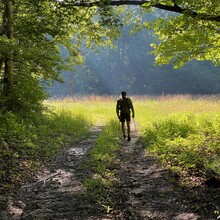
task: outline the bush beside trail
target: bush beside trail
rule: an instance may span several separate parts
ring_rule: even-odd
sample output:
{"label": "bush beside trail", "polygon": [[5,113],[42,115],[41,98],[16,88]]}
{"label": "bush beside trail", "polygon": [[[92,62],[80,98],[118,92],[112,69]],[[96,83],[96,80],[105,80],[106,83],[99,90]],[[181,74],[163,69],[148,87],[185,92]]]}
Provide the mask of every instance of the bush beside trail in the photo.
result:
{"label": "bush beside trail", "polygon": [[[196,175],[202,177],[207,180],[212,177],[219,178],[220,172],[220,114],[204,114],[186,113],[184,114],[173,114],[168,117],[153,123],[146,127],[142,137],[143,142],[146,149],[161,160],[166,165],[186,179],[191,176]],[[198,183],[190,181],[190,184],[198,184]]]}

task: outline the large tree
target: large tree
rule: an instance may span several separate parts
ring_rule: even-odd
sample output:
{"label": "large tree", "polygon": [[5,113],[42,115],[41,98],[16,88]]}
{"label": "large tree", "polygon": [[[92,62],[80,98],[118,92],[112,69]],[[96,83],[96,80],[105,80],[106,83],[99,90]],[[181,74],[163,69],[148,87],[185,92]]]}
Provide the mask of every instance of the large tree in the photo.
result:
{"label": "large tree", "polygon": [[[82,62],[82,57],[80,51],[80,47],[82,43],[91,48],[94,44],[103,45],[110,44],[112,39],[115,39],[116,35],[119,34],[118,28],[119,26],[117,16],[112,17],[114,13],[111,9],[100,9],[96,7],[91,8],[67,6],[63,7],[60,1],[52,0],[2,0],[0,4],[0,9],[1,17],[0,22],[1,26],[0,33],[0,82],[1,94],[0,92],[1,109],[8,111],[27,113],[29,111],[37,110],[40,103],[45,97],[41,81],[60,80],[60,76],[61,70],[70,68],[77,63]],[[61,47],[68,51],[69,56],[61,57]],[[105,18],[111,19],[111,21],[105,22]]]}

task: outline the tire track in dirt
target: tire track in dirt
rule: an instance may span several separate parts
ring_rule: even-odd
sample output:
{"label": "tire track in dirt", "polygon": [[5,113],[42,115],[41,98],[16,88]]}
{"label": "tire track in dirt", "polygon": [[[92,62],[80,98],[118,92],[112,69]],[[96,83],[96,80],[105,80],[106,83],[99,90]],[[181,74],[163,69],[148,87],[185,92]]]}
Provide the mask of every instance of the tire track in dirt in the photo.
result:
{"label": "tire track in dirt", "polygon": [[203,210],[192,211],[192,205],[195,209],[195,205],[206,206],[206,200],[203,205],[194,203],[194,195],[185,189],[182,188],[177,184],[170,182],[171,175],[169,171],[161,166],[154,158],[148,157],[147,153],[142,147],[137,134],[130,142],[124,141],[122,143],[122,147],[119,153],[119,160],[117,163],[119,175],[117,194],[121,195],[121,202],[119,202],[118,206],[120,210],[116,210],[112,215],[112,219],[137,220],[146,220],[150,219],[159,220],[212,220],[217,219],[210,216],[204,215]]}
{"label": "tire track in dirt", "polygon": [[32,182],[26,185],[20,190],[15,198],[10,200],[8,204],[8,209],[2,213],[1,220],[66,220],[98,219],[98,212],[96,218],[96,208],[83,194],[82,180],[86,174],[82,173],[81,167],[87,152],[93,145],[102,130],[102,126],[94,126],[91,130],[91,135],[88,139],[72,144],[69,148],[64,150],[46,166],[40,171]]}

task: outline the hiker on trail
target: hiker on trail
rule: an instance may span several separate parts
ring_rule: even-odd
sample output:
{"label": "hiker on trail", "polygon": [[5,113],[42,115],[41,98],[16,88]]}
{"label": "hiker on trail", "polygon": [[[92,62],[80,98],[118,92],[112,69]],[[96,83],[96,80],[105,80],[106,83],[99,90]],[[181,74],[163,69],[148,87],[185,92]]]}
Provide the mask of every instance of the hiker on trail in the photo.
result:
{"label": "hiker on trail", "polygon": [[121,92],[122,99],[120,99],[117,101],[116,108],[116,113],[120,121],[122,126],[122,130],[124,139],[126,139],[125,128],[125,121],[126,119],[127,127],[127,135],[128,133],[127,141],[129,141],[131,140],[130,133],[130,126],[131,116],[130,114],[132,110],[132,118],[136,117],[135,116],[134,112],[134,108],[132,102],[130,98],[126,97],[126,92],[124,91]]}

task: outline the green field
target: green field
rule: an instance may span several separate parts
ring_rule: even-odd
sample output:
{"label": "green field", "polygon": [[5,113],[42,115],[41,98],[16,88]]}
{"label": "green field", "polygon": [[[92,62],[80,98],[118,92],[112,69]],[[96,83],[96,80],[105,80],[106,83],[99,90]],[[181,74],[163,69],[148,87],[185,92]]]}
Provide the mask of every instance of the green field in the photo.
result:
{"label": "green field", "polygon": [[[220,99],[216,96],[202,96],[179,95],[177,96],[142,97],[132,97],[136,113],[136,122],[139,128],[141,139],[145,148],[151,153],[156,156],[166,165],[176,172],[180,172],[186,176],[192,172],[201,175],[212,175],[214,173],[220,174],[220,116],[219,112],[220,106]],[[118,97],[83,97],[76,99],[67,99],[50,102],[57,109],[74,113],[78,111],[85,117],[89,118],[92,124],[104,124],[112,119],[117,120],[115,112],[115,103]]]}
{"label": "green field", "polygon": [[[136,117],[135,119],[143,146],[149,154],[157,157],[167,167],[187,178],[191,175],[207,176],[220,174],[220,98],[216,96],[193,97],[188,95],[180,96],[138,97],[137,96],[131,97],[136,111]],[[39,117],[34,118],[31,122],[27,120],[26,121],[10,113],[2,115],[0,119],[2,125],[0,129],[1,141],[1,150],[0,158],[2,162],[0,172],[1,179],[7,184],[0,189],[10,188],[11,184],[23,182],[23,175],[29,176],[28,170],[36,169],[48,160],[61,149],[77,139],[85,139],[89,134],[89,128],[93,125],[99,125],[103,126],[113,121],[114,129],[116,129],[115,134],[119,134],[119,124],[116,117],[115,108],[117,97],[105,97],[91,96],[89,97],[78,97],[62,99],[56,99],[45,101],[45,105],[49,109],[45,113]],[[101,151],[102,147],[109,148],[105,143],[110,139],[102,137],[98,145],[98,151]],[[107,126],[107,130],[112,128],[112,126]]]}
{"label": "green field", "polygon": [[190,177],[193,173],[199,176],[208,176],[218,174],[220,174],[220,116],[219,111],[220,103],[218,97],[208,97],[172,96],[170,97],[159,97],[154,99],[143,101],[138,100],[136,103],[137,113],[137,121],[140,123],[141,137],[144,146],[152,154],[160,159],[163,163],[174,171],[186,177]]}
{"label": "green field", "polygon": [[[136,120],[144,146],[151,152],[158,157],[165,163],[178,171],[186,172],[190,169],[195,169],[202,173],[206,170],[211,170],[220,174],[220,116],[219,112],[220,108],[220,99],[216,96],[202,96],[179,95],[177,96],[142,97],[132,97],[135,108],[136,116]],[[117,97],[95,97],[85,97],[52,101],[50,103],[57,110],[67,112],[73,115],[77,112],[87,119],[93,124],[104,124],[112,119],[116,121],[115,104]]]}

